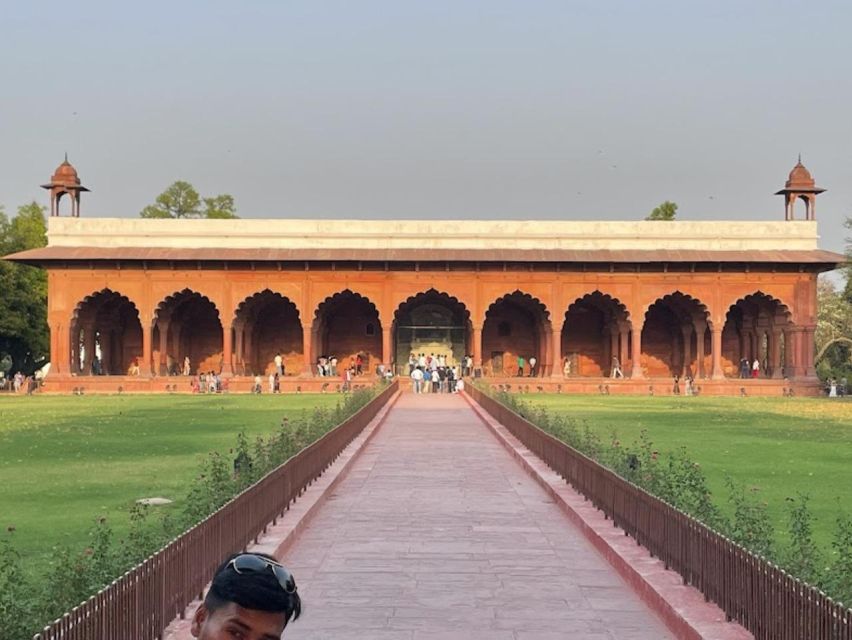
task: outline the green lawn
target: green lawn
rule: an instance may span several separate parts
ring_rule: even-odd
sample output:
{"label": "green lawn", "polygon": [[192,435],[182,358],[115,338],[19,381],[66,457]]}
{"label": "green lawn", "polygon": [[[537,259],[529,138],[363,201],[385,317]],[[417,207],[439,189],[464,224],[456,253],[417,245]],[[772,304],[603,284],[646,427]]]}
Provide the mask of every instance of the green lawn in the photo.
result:
{"label": "green lawn", "polygon": [[613,432],[624,445],[632,445],[644,428],[661,453],[685,446],[690,457],[700,463],[706,474],[718,506],[727,508],[727,491],[723,483],[726,474],[748,487],[759,487],[761,496],[768,502],[778,531],[786,527],[785,498],[799,491],[809,493],[814,516],[815,540],[824,548],[829,547],[838,506],[852,512],[852,402],[839,400],[794,398],[692,398],[609,396],[575,396],[551,394],[531,394],[523,397],[531,403],[583,420],[608,443]]}
{"label": "green lawn", "polygon": [[76,551],[85,547],[86,535],[96,517],[106,515],[118,538],[127,528],[127,510],[138,498],[163,496],[177,501],[167,508],[179,508],[201,459],[210,451],[227,452],[234,446],[237,432],[244,429],[250,439],[273,431],[285,415],[296,415],[317,406],[333,407],[341,397],[336,394],[306,394],[302,395],[239,395],[209,396],[165,395],[0,397],[0,527],[15,526],[15,546],[24,554],[34,572],[45,565],[55,544],[66,544]]}

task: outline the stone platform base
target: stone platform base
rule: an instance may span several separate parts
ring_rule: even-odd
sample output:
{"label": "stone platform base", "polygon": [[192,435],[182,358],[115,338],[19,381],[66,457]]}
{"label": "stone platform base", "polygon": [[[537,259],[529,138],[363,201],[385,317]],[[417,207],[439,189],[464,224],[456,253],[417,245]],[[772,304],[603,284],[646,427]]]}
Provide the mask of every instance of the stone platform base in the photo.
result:
{"label": "stone platform base", "polygon": [[[509,385],[509,392],[585,394],[638,395],[674,396],[673,378],[614,379],[602,378],[500,377],[502,378],[481,378],[482,383],[494,386]],[[720,380],[702,379],[695,382],[701,396],[763,396],[782,397],[789,394],[791,389],[794,396],[805,396],[812,397],[822,395],[823,387],[817,379],[810,380],[758,379],[726,379]],[[685,394],[685,387],[682,381],[679,386],[681,395]]]}
{"label": "stone platform base", "polygon": [[[49,375],[40,389],[40,393],[56,394],[71,394],[82,389],[84,394],[147,393],[177,393],[188,394],[192,393],[190,376],[162,376],[150,377],[128,376],[63,376]],[[340,391],[343,381],[340,377],[319,377],[303,378],[295,377],[283,377],[280,382],[280,394],[301,393],[335,393]],[[228,379],[228,393],[251,393],[255,378],[247,376],[235,376]],[[364,375],[355,378],[352,382],[353,388],[372,386],[377,381],[374,375]],[[262,394],[269,394],[268,378],[264,377],[262,381]]]}

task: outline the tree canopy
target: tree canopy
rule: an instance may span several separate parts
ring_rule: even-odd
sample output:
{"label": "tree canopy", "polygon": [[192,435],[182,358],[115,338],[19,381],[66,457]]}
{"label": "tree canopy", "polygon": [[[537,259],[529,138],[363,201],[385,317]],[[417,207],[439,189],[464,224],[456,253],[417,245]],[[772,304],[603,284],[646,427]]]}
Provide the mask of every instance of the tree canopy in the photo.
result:
{"label": "tree canopy", "polygon": [[157,197],[154,204],[146,206],[139,214],[144,218],[215,218],[222,219],[237,218],[235,203],[233,196],[224,194],[206,198],[202,198],[194,187],[186,181],[178,180],[171,185]]}
{"label": "tree canopy", "polygon": [[[46,273],[38,268],[0,261],[0,352],[1,368],[8,373],[20,370],[29,375],[49,358],[49,331],[47,323],[47,282]],[[43,207],[33,202],[19,208],[16,216],[10,220],[0,206],[0,256],[46,245],[46,224]]]}
{"label": "tree canopy", "polygon": [[678,207],[676,203],[666,200],[658,206],[654,208],[650,214],[644,219],[651,221],[664,221],[675,220]]}

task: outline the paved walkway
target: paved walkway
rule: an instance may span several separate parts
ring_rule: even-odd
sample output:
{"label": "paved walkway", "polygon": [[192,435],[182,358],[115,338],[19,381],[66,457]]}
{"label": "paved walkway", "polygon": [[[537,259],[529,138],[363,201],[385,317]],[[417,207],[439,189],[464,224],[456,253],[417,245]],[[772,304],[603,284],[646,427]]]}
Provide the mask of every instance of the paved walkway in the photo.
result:
{"label": "paved walkway", "polygon": [[288,553],[284,562],[293,569],[305,602],[304,616],[284,633],[287,640],[308,639],[416,640],[425,639],[553,640],[570,638],[594,640],[663,640],[673,636],[575,529],[542,489],[534,483],[481,423],[462,397],[405,394],[388,415],[387,421]]}

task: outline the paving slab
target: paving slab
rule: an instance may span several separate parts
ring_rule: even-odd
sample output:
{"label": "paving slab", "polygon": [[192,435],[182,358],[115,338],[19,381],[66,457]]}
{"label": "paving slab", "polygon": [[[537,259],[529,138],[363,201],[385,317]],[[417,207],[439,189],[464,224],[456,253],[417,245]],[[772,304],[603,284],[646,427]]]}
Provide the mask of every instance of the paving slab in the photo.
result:
{"label": "paving slab", "polygon": [[548,640],[552,638],[664,640],[673,636],[558,508],[549,495],[532,480],[486,428],[464,400],[455,395],[403,394],[377,433],[283,558],[295,575],[306,606],[302,618],[287,629],[286,640],[349,639],[445,640],[483,638],[498,640]]}

